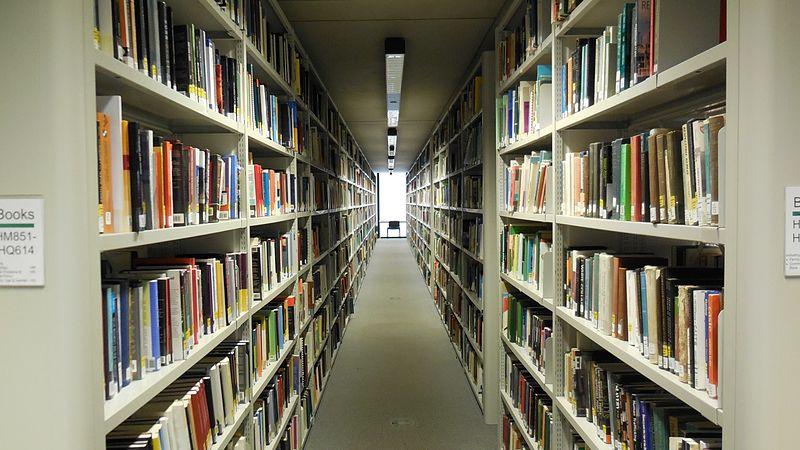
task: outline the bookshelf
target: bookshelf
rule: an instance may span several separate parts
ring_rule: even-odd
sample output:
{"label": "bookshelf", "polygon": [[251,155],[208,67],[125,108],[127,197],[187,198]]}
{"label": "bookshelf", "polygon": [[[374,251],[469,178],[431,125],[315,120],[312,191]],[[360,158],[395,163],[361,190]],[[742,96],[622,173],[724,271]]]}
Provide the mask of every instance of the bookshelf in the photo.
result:
{"label": "bookshelf", "polygon": [[492,133],[486,131],[494,128],[493,109],[485,106],[492,104],[494,92],[490,82],[494,69],[491,53],[483,53],[471,67],[464,82],[448,105],[428,140],[407,173],[407,213],[409,228],[408,241],[459,362],[464,369],[466,378],[487,423],[496,424],[501,401],[497,390],[486,387],[497,385],[498,336],[497,293],[497,254],[486,250],[494,247],[496,238],[494,193],[495,175],[492,160],[494,153]]}
{"label": "bookshelf", "polygon": [[[666,393],[670,399],[720,428],[725,448],[734,448],[732,414],[733,402],[721,400],[733,394],[727,389],[735,366],[729,355],[736,354],[730,309],[736,309],[737,290],[732,278],[737,262],[731,247],[737,244],[732,234],[736,198],[724,180],[736,178],[735,156],[719,163],[720,197],[725,213],[720,215],[719,225],[689,225],[599,218],[570,209],[566,185],[571,179],[567,159],[587,149],[592,142],[608,142],[660,127],[679,130],[682,122],[725,112],[727,125],[737,113],[731,87],[731,54],[735,52],[735,40],[719,42],[714,35],[720,13],[719,2],[691,2],[682,9],[662,3],[655,18],[659,28],[656,45],[661,46],[655,73],[617,93],[593,98],[593,102],[573,108],[567,95],[572,74],[561,70],[575,54],[582,44],[603,35],[607,26],[616,26],[625,1],[609,0],[582,0],[574,9],[553,20],[552,2],[545,1],[535,27],[527,20],[529,2],[520,0],[509,3],[498,19],[495,38],[498,65],[509,75],[495,78],[498,131],[495,156],[498,180],[497,227],[511,238],[515,227],[538,238],[524,243],[535,247],[538,259],[531,272],[508,272],[500,265],[499,296],[517,299],[546,324],[547,332],[531,349],[511,340],[505,300],[501,314],[501,391],[506,428],[517,429],[528,448],[547,450],[585,448],[597,450],[614,448],[598,433],[596,424],[577,414],[573,393],[564,386],[573,375],[566,366],[565,355],[573,348],[602,355]],[[608,335],[570,307],[570,276],[565,265],[571,249],[598,246],[620,253],[649,252],[674,258],[670,253],[678,245],[717,246],[723,250],[725,307],[720,320],[720,400],[681,381],[678,375],[653,363],[625,339]],[[547,445],[524,424],[525,418],[510,397],[506,374],[513,366],[523,369],[546,399],[549,424]],[[513,162],[534,175],[546,173],[541,205],[536,193],[509,207],[508,192],[504,192]],[[521,110],[508,111],[515,98],[531,98],[528,130]],[[527,30],[529,40],[536,44],[513,50],[515,29]],[[738,1],[728,1],[728,37],[738,25],[730,11],[738,7]],[[736,137],[727,133],[726,152],[736,150]],[[693,25],[707,30],[686,36],[682,31]],[[508,445],[502,429],[498,448]],[[503,253],[504,234],[499,241],[498,251]],[[602,79],[589,80],[594,89]],[[539,351],[545,364],[536,361]],[[590,61],[599,61],[595,53]]]}
{"label": "bookshelf", "polygon": [[[39,192],[47,198],[49,218],[62,217],[64,221],[48,220],[48,243],[57,243],[70,232],[76,236],[73,242],[61,242],[48,255],[48,287],[36,293],[58,298],[64,305],[53,312],[78,325],[70,335],[64,326],[53,327],[53,339],[71,347],[61,368],[72,373],[58,389],[77,393],[65,396],[75,410],[56,409],[61,417],[78,416],[63,422],[81,431],[53,429],[62,436],[10,439],[12,448],[105,448],[108,436],[183,380],[194,377],[209,358],[217,358],[238,341],[247,349],[238,358],[247,369],[230,417],[213,440],[212,449],[229,449],[244,438],[251,445],[257,399],[271,390],[290,362],[299,361],[317,332],[325,336],[307,359],[306,386],[285,399],[277,429],[268,448],[276,448],[287,429],[297,438],[296,449],[309,431],[325,385],[314,380],[327,380],[355,306],[377,236],[375,175],[276,1],[260,1],[272,30],[285,36],[303,80],[291,85],[255,47],[244,29],[243,11],[225,10],[212,0],[169,0],[174,25],[192,24],[206,31],[220,53],[234,59],[237,93],[230,106],[236,109],[223,114],[116,58],[104,39],[96,49],[92,30],[95,1],[52,3],[52,11],[61,11],[69,34],[70,76],[63,81],[81,97],[52,122],[66,123],[80,133],[81,146],[72,146],[67,156],[74,162],[61,168],[70,172],[70,181],[51,175],[34,178],[37,188],[20,184],[20,191]],[[202,332],[183,356],[121,387],[109,398],[104,400],[104,319],[99,296],[109,274],[134,268],[132,258],[168,258],[184,254],[241,255],[236,266],[243,294],[227,293],[219,299],[242,301],[214,316],[215,330]],[[228,197],[231,215],[186,226],[166,226],[139,231],[98,232],[98,152],[95,127],[96,95],[119,96],[122,118],[176,141],[210,151],[211,157],[238,157],[238,198]],[[282,105],[296,103],[295,141],[286,145],[257,130],[250,116],[253,103],[248,92],[247,69],[249,65]],[[290,336],[288,322],[282,346],[257,372],[254,365],[256,319],[283,305],[287,298],[299,299],[297,308],[284,316],[295,322]],[[254,296],[254,238],[288,237],[282,276]],[[256,217],[250,214],[253,184],[248,183],[249,160],[266,168],[284,171],[282,205]],[[302,287],[323,267],[330,269],[322,289],[316,289],[310,309],[301,311]],[[309,180],[308,196],[302,196],[301,180]],[[14,14],[37,15],[31,9],[19,8]],[[69,205],[70,211],[52,208],[59,204]],[[80,283],[65,283],[65,277],[72,277]]]}

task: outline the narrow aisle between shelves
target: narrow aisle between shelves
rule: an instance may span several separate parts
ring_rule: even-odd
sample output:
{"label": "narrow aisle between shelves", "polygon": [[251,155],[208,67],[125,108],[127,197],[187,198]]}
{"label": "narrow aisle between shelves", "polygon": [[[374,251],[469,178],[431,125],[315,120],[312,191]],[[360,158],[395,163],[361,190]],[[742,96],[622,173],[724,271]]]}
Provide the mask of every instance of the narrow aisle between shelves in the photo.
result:
{"label": "narrow aisle between shelves", "polygon": [[405,240],[379,240],[356,307],[355,320],[348,327],[347,344],[342,346],[318,413],[306,443],[306,449],[370,449],[381,448],[404,449],[492,449],[496,442],[496,427],[484,424],[480,411],[447,336],[443,330]]}

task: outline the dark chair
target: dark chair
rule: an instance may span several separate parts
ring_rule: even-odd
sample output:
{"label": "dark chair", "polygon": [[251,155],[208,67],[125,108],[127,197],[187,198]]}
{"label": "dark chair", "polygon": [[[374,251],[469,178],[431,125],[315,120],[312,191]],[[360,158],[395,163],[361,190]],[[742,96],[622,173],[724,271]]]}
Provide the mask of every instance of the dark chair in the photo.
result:
{"label": "dark chair", "polygon": [[400,229],[400,221],[390,221],[388,222],[387,233],[387,239],[389,236],[389,231],[392,230],[396,230],[397,232],[397,237],[400,237],[401,232]]}

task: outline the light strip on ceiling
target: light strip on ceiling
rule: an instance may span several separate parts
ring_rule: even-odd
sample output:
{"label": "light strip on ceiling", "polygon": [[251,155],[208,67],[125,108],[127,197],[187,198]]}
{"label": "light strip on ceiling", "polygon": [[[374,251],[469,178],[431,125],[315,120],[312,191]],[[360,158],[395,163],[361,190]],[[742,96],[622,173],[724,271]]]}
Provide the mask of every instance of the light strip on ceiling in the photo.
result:
{"label": "light strip on ceiling", "polygon": [[405,53],[405,44],[403,38],[386,38],[385,43],[386,86],[387,98],[387,118],[389,127],[397,127],[399,120],[400,104],[402,81],[403,68]]}
{"label": "light strip on ceiling", "polygon": [[388,150],[388,156],[393,158],[396,154],[397,136],[397,128],[389,128],[387,132]]}

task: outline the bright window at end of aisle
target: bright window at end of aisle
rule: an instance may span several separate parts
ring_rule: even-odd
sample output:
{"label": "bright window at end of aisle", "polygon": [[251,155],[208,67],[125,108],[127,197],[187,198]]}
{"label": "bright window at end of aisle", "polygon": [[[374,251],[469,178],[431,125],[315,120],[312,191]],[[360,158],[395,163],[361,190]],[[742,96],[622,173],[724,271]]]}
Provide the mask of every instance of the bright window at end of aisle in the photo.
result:
{"label": "bright window at end of aisle", "polygon": [[[379,227],[380,237],[406,237],[406,172],[395,172],[391,174],[388,172],[380,172],[378,176]],[[399,224],[399,230],[393,226]],[[390,225],[393,225],[391,230]]]}

